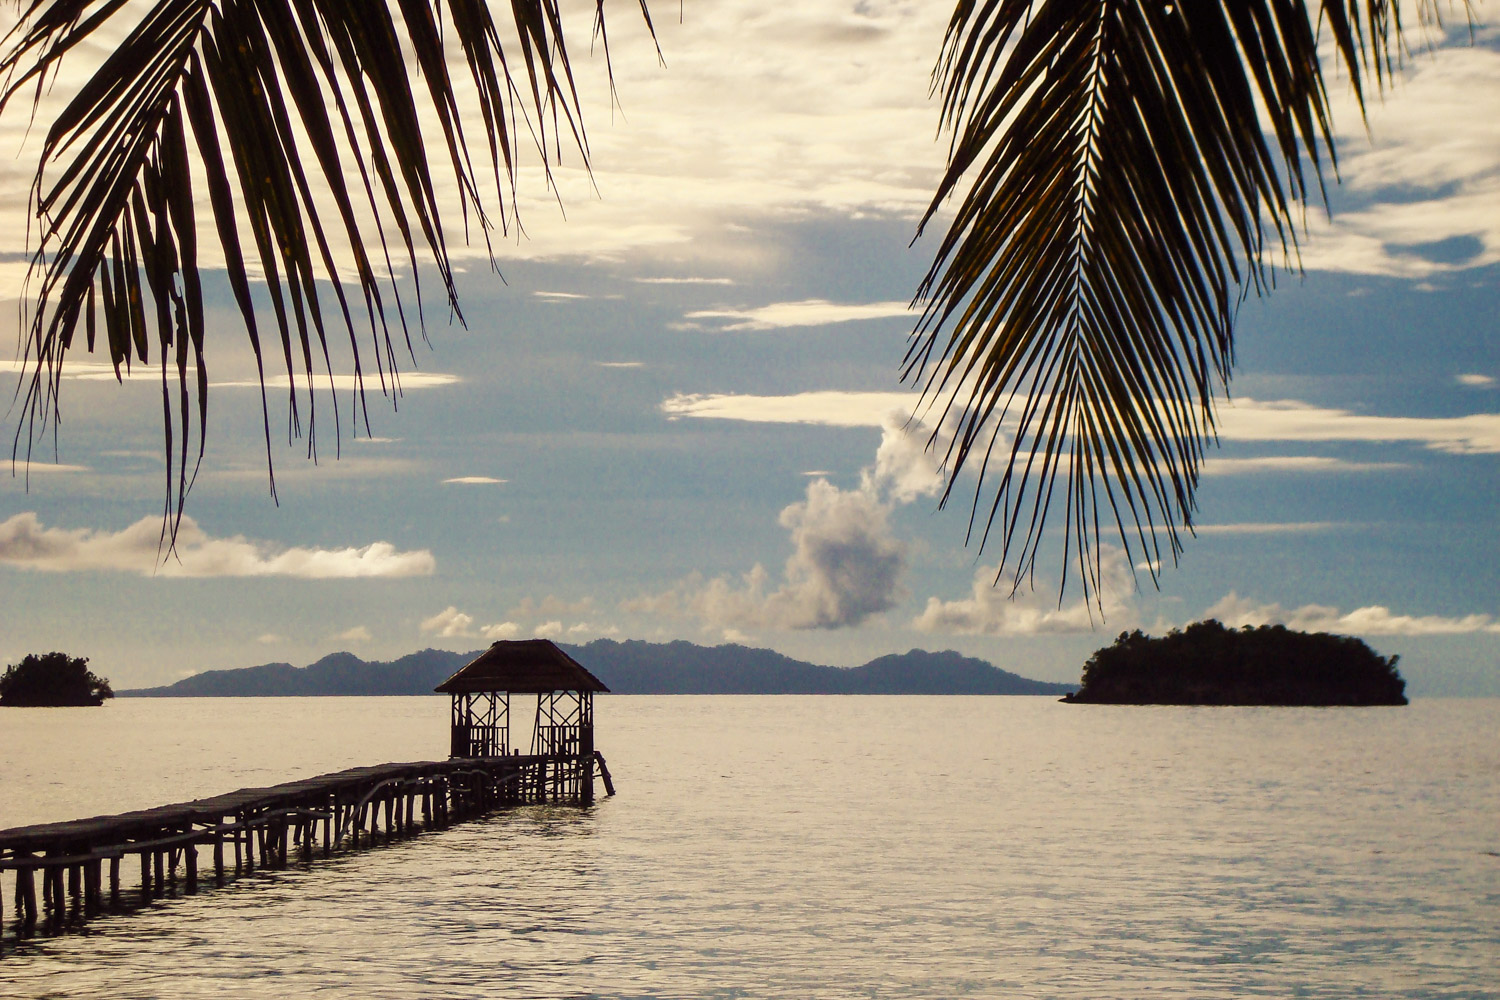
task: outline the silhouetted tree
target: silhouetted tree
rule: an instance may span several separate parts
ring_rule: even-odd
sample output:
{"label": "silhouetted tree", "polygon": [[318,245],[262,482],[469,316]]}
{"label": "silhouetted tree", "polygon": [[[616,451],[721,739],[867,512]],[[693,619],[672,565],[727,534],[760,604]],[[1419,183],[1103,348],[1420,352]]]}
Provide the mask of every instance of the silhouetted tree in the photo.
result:
{"label": "silhouetted tree", "polygon": [[[958,207],[915,299],[923,308],[904,371],[959,429],[947,452],[950,492],[966,463],[1004,462],[974,493],[974,521],[982,548],[993,529],[1017,584],[1032,571],[1054,497],[1068,520],[1063,556],[1096,593],[1101,569],[1098,532],[1117,531],[1133,566],[1142,554],[1153,575],[1190,525],[1204,445],[1215,429],[1214,394],[1229,378],[1235,309],[1247,291],[1267,288],[1271,254],[1294,258],[1300,207],[1335,156],[1320,46],[1323,42],[1363,110],[1366,89],[1383,87],[1405,51],[1397,4],[1379,0],[958,0],[936,66],[942,121],[954,134],[948,165],[922,226],[955,197]],[[37,223],[25,344],[27,445],[55,412],[63,360],[80,325],[117,368],[147,360],[152,342],[178,385],[164,384],[168,469],[178,517],[204,444],[207,328],[199,276],[197,200],[204,200],[253,352],[262,364],[279,353],[289,378],[290,424],[300,434],[297,379],[307,387],[311,439],[311,382],[333,326],[348,333],[362,401],[364,364],[355,315],[373,332],[374,369],[383,391],[408,328],[390,249],[417,274],[419,258],[435,262],[447,303],[461,319],[431,167],[445,159],[458,183],[463,219],[485,237],[512,214],[520,133],[529,132],[545,172],[566,138],[588,160],[558,0],[513,0],[496,21],[484,0],[27,0],[0,53],[6,100],[40,94],[67,54],[98,38],[124,37],[48,129],[30,201]],[[262,332],[251,285],[262,273],[276,329]],[[478,108],[484,139],[470,146],[459,96]],[[423,134],[416,94],[424,89],[438,127]],[[339,316],[325,317],[319,282],[327,281]],[[492,173],[496,210],[487,209],[479,178]],[[598,0],[594,31],[604,35],[604,0]]]}
{"label": "silhouetted tree", "polygon": [[88,658],[72,657],[56,651],[44,654],[28,654],[20,663],[9,666],[0,678],[0,706],[97,706],[114,695],[108,680],[88,671]]}
{"label": "silhouetted tree", "polygon": [[1382,657],[1357,637],[1295,631],[1278,624],[1231,629],[1216,620],[1206,620],[1156,639],[1137,630],[1120,634],[1112,645],[1096,650],[1086,662],[1079,691],[1063,700],[1085,703],[1142,704],[1327,705],[1405,705],[1404,682],[1396,668],[1399,656]]}

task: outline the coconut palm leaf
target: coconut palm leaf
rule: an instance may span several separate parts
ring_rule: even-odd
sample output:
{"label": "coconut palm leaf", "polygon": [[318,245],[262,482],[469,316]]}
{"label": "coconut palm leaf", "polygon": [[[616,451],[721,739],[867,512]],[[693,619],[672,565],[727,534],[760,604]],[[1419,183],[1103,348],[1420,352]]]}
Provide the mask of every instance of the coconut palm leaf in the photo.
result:
{"label": "coconut palm leaf", "polygon": [[[268,464],[271,438],[266,366],[286,369],[290,435],[305,433],[315,455],[314,378],[332,371],[329,337],[347,334],[361,407],[369,357],[382,392],[397,392],[397,348],[412,350],[397,274],[409,268],[421,322],[420,265],[433,264],[449,308],[462,321],[434,169],[452,171],[466,235],[512,224],[520,138],[529,136],[546,171],[568,145],[589,162],[558,0],[512,0],[506,38],[485,0],[30,0],[0,47],[0,108],[29,97],[34,112],[67,58],[89,41],[125,34],[45,133],[31,197],[34,224],[23,354],[30,370],[23,384],[25,450],[57,414],[64,362],[81,327],[89,350],[106,350],[117,372],[155,359],[161,370],[166,442],[169,537],[203,457],[208,395],[205,310],[200,280],[198,190],[205,195],[225,271],[260,373]],[[458,106],[462,93],[474,100],[484,129],[479,168]],[[270,308],[270,330],[257,314],[257,284]],[[594,31],[603,32],[603,1],[599,0]],[[450,76],[450,65],[467,67],[467,80]]]}
{"label": "coconut palm leaf", "polygon": [[1215,391],[1228,388],[1236,307],[1246,294],[1266,290],[1276,261],[1296,261],[1297,215],[1334,156],[1319,30],[1360,103],[1371,80],[1382,87],[1403,51],[1397,9],[1385,0],[1192,0],[959,0],[935,72],[944,123],[954,131],[948,168],[922,223],[930,224],[954,197],[957,207],[917,296],[925,310],[909,347],[904,371],[938,407],[949,432],[947,502],[965,465],[978,471],[969,529],[983,547],[995,534],[1014,588],[1033,577],[1049,514],[1066,519],[1061,546],[1065,582],[1071,565],[1096,599],[1101,575],[1101,532],[1118,535],[1132,564],[1144,560],[1154,581],[1164,556],[1176,557],[1191,522],[1205,444],[1215,433]]}

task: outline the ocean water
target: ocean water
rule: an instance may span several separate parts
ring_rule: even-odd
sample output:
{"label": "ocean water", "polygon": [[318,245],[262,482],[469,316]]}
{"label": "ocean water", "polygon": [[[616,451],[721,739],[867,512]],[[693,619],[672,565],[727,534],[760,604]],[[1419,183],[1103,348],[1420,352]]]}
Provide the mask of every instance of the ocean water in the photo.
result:
{"label": "ocean water", "polygon": [[[589,810],[524,808],[368,852],[244,879],[226,888],[91,922],[86,933],[7,944],[0,966],[0,998],[197,998],[368,997],[950,998],[1500,997],[1500,700],[1419,700],[1406,709],[1137,708],[1063,705],[1041,698],[769,697],[606,697],[597,703],[598,736],[620,793]],[[437,698],[119,700],[100,710],[0,710],[0,827],[137,808],[366,763],[441,758],[446,744],[447,702]]]}

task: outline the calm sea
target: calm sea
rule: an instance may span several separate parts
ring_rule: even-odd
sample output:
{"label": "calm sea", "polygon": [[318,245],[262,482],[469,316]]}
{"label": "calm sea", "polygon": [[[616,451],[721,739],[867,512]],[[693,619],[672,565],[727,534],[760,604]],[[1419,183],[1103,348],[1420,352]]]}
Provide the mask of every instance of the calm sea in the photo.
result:
{"label": "calm sea", "polygon": [[[620,791],[590,811],[527,808],[372,851],[267,875],[90,924],[87,933],[33,941],[0,957],[0,996],[78,998],[774,997],[779,998],[1500,997],[1500,700],[1419,700],[1407,709],[1327,710],[1066,706],[1038,698],[764,697],[604,697],[598,704],[599,739]],[[0,827],[119,811],[388,760],[440,759],[446,748],[447,703],[436,698],[120,700],[101,710],[0,710]]]}

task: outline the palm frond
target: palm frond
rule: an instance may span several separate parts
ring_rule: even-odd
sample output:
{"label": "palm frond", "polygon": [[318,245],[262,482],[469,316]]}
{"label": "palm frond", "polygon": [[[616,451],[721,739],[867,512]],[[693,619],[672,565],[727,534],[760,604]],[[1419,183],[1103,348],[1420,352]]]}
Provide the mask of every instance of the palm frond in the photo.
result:
{"label": "palm frond", "polygon": [[[313,386],[320,369],[331,377],[330,336],[347,333],[361,407],[368,354],[382,391],[395,391],[397,347],[412,348],[398,271],[410,268],[419,324],[422,312],[421,264],[434,264],[448,307],[462,321],[434,170],[449,170],[457,185],[466,239],[513,223],[520,136],[529,135],[547,172],[568,143],[586,167],[588,155],[558,0],[511,0],[512,33],[505,39],[485,0],[158,0],[29,0],[0,48],[0,109],[30,97],[33,115],[66,58],[87,41],[128,23],[128,32],[47,129],[31,194],[33,226],[24,341],[23,418],[13,445],[13,461],[57,415],[63,367],[80,326],[93,352],[98,331],[117,373],[133,364],[150,364],[153,344],[161,367],[166,441],[168,542],[204,454],[208,385],[195,184],[205,187],[213,232],[261,377],[268,470],[271,440],[266,365],[283,366],[288,377],[289,435],[306,433],[310,454],[317,442]],[[493,191],[486,196],[459,104],[467,93],[478,106]],[[263,330],[256,311],[256,284],[266,291],[274,329]],[[469,78],[451,77],[449,56],[460,53]],[[424,134],[424,106],[440,125]],[[329,298],[339,315],[324,314]]]}
{"label": "palm frond", "polygon": [[1297,0],[959,0],[933,79],[942,96],[942,122],[954,132],[948,168],[921,224],[926,227],[956,194],[957,208],[916,297],[925,310],[909,345],[904,371],[942,411],[949,430],[947,503],[965,466],[978,467],[969,529],[983,547],[996,534],[1013,589],[1033,578],[1049,515],[1062,508],[1064,586],[1072,568],[1097,602],[1103,534],[1117,534],[1132,564],[1143,558],[1154,580],[1166,554],[1176,559],[1192,520],[1205,443],[1215,434],[1215,392],[1228,389],[1236,308],[1245,295],[1267,289],[1275,256],[1295,261],[1299,208],[1335,161],[1327,91],[1318,49],[1320,24],[1360,104],[1371,75],[1383,87],[1402,53],[1398,10],[1386,0],[1328,0],[1314,9]]}

